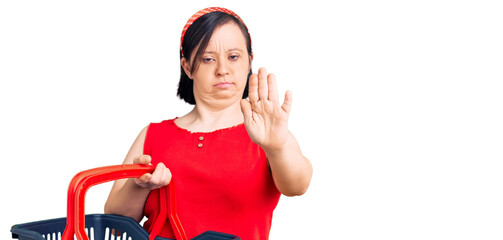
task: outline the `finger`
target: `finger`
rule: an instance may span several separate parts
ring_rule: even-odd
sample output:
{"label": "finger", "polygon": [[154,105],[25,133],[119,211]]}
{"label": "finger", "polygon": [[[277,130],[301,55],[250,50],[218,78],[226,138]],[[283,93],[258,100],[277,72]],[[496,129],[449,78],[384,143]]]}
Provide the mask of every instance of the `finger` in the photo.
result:
{"label": "finger", "polygon": [[152,176],[152,174],[150,173],[146,173],[144,174],[140,177],[140,181],[145,182],[147,182],[151,180]]}
{"label": "finger", "polygon": [[154,188],[158,188],[162,181],[162,178],[164,174],[164,172],[166,168],[163,163],[159,163],[152,174],[152,178],[150,180],[150,185]]}
{"label": "finger", "polygon": [[140,177],[141,178],[135,179],[135,183],[141,187],[145,188],[145,186],[146,188],[148,183],[151,179],[152,177],[152,174],[148,173],[145,174]]}
{"label": "finger", "polygon": [[245,123],[246,122],[250,122],[252,117],[252,110],[250,101],[246,100],[247,99],[242,99],[240,103],[241,105],[241,110],[243,114]]}
{"label": "finger", "polygon": [[141,164],[146,165],[150,164],[151,160],[151,157],[148,155],[142,155],[138,157],[133,160],[133,163],[136,164]]}
{"label": "finger", "polygon": [[249,79],[249,92],[248,96],[251,103],[253,104],[257,102],[258,102],[259,98],[258,93],[258,78],[257,74],[252,74]]}
{"label": "finger", "polygon": [[258,74],[258,90],[259,100],[266,100],[268,99],[268,95],[267,76],[267,70],[264,68],[260,68]]}
{"label": "finger", "polygon": [[152,164],[151,163],[152,160],[150,155],[142,155],[140,159],[141,160],[140,163],[146,165]]}
{"label": "finger", "polygon": [[273,73],[269,74],[267,78],[268,88],[268,99],[273,102],[276,103],[280,102],[279,101],[278,97],[278,93],[276,81],[276,77]]}
{"label": "finger", "polygon": [[291,108],[293,100],[292,91],[288,90],[285,94],[285,98],[283,103],[281,107],[286,113],[290,113]]}
{"label": "finger", "polygon": [[161,184],[161,186],[165,186],[169,184],[171,180],[172,176],[172,175],[169,169],[167,168],[165,168],[162,179]]}

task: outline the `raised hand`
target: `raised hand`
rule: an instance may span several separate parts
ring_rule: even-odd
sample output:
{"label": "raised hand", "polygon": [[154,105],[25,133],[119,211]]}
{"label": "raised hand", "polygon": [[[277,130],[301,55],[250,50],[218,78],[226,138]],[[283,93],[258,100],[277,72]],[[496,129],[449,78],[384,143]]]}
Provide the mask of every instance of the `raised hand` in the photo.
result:
{"label": "raised hand", "polygon": [[265,150],[276,150],[282,148],[285,144],[289,135],[288,122],[292,101],[292,94],[289,90],[285,94],[285,98],[283,103],[280,107],[276,82],[276,78],[274,74],[267,74],[266,68],[260,68],[257,74],[251,74],[249,81],[249,100],[245,99],[241,100],[241,109],[244,116],[244,121],[245,127],[251,139]]}

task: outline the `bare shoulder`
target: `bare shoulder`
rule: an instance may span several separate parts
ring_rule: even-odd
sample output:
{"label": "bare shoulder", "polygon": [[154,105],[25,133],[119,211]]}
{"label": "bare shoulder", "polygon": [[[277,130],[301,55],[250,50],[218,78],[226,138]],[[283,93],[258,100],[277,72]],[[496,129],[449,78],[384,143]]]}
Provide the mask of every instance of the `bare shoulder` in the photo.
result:
{"label": "bare shoulder", "polygon": [[142,149],[143,147],[147,133],[149,126],[150,125],[148,125],[144,127],[139,134],[136,139],[133,145],[137,144],[141,144]]}
{"label": "bare shoulder", "polygon": [[138,137],[143,137],[144,139],[148,130],[149,126],[149,125],[148,125],[144,127],[141,131]]}
{"label": "bare shoulder", "polygon": [[134,158],[136,158],[142,155],[143,153],[144,144],[149,125],[147,125],[147,126],[143,128],[133,143],[124,161],[124,164],[129,164],[133,163]]}

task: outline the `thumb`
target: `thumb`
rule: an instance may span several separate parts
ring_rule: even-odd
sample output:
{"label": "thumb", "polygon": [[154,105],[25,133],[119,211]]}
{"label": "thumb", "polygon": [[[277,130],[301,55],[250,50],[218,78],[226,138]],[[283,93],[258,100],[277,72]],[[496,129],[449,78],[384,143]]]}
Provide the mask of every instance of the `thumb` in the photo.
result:
{"label": "thumb", "polygon": [[248,101],[250,100],[242,99],[240,103],[241,107],[241,110],[244,116],[244,121],[247,122],[252,118],[252,112],[251,103]]}
{"label": "thumb", "polygon": [[288,90],[285,94],[285,98],[283,103],[281,107],[286,113],[290,113],[291,108],[293,99],[292,95],[293,95],[291,90]]}

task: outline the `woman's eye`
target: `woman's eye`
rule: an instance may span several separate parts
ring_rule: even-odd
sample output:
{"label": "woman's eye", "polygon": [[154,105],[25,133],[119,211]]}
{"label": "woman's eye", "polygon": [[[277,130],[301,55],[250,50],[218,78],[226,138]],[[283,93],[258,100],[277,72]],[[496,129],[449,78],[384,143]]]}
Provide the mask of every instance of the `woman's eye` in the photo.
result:
{"label": "woman's eye", "polygon": [[236,60],[240,57],[237,55],[232,55],[228,57],[230,58],[228,59],[232,60]]}
{"label": "woman's eye", "polygon": [[213,61],[213,58],[204,58],[202,59],[204,63],[205,61],[207,63]]}

